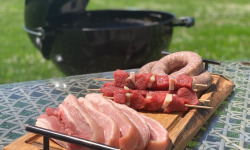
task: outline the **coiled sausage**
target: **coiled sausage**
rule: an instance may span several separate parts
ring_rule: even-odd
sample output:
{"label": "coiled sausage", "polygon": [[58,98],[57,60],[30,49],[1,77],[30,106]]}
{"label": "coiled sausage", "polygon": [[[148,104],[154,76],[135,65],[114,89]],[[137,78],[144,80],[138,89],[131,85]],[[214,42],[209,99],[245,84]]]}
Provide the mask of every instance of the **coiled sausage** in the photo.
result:
{"label": "coiled sausage", "polygon": [[154,62],[150,62],[146,64],[138,70],[138,74],[147,73],[151,73],[151,70],[153,66],[154,66],[157,61],[152,61]]}
{"label": "coiled sausage", "polygon": [[173,53],[162,58],[156,63],[154,65],[151,70],[151,73],[156,74],[162,75],[167,74],[171,76],[172,77],[174,77],[178,75],[183,74],[191,76],[197,75],[201,73],[203,69],[203,65],[202,58],[197,54],[193,52],[186,51],[183,51],[179,52]]}
{"label": "coiled sausage", "polygon": [[[183,51],[179,52],[173,53],[162,58],[158,61],[156,61],[148,63],[139,69],[138,74],[145,73],[150,73],[150,72],[154,74],[163,75],[167,74],[171,77],[175,77],[178,75],[183,74],[187,75],[192,76],[194,80],[193,85],[193,89],[197,89],[198,92],[206,90],[212,83],[212,79],[211,75],[207,70],[203,70],[203,65],[202,58],[197,54],[193,52],[187,51]],[[198,86],[195,84],[207,84],[207,87],[203,86]]]}
{"label": "coiled sausage", "polygon": [[[204,69],[202,73],[196,76],[192,76],[193,78],[193,83],[192,87],[193,89],[197,89],[198,92],[203,91],[207,89],[209,88],[207,87],[210,87],[212,83],[212,77],[210,73],[206,70]],[[204,87],[205,86],[197,86],[197,84],[204,84],[208,85]]]}

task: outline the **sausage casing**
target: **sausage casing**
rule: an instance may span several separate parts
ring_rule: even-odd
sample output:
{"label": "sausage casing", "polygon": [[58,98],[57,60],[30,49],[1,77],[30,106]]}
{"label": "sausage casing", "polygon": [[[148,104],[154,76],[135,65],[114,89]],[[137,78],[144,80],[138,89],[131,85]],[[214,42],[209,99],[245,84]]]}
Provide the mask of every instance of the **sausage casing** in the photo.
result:
{"label": "sausage casing", "polygon": [[162,75],[167,74],[171,76],[172,77],[174,77],[178,75],[183,74],[191,76],[197,75],[202,72],[203,68],[203,64],[202,59],[199,55],[193,52],[187,51],[183,51],[179,52],[173,53],[162,58],[156,63],[154,65],[151,70],[151,73],[156,74]]}
{"label": "sausage casing", "polygon": [[[196,76],[192,76],[193,78],[193,83],[192,87],[193,89],[197,89],[197,92],[203,91],[207,89],[211,86],[212,82],[212,77],[210,73],[206,70],[204,69],[202,73]],[[205,84],[208,86],[199,86],[195,84]]]}
{"label": "sausage casing", "polygon": [[138,74],[147,73],[151,73],[151,70],[153,66],[154,66],[157,61],[152,61],[154,62],[150,62],[141,67],[138,71]]}

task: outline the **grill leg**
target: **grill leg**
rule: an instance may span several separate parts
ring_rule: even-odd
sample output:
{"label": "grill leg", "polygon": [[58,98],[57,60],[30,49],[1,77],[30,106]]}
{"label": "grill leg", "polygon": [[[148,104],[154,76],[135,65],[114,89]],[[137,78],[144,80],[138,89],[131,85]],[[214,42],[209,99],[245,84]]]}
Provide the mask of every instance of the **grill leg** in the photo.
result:
{"label": "grill leg", "polygon": [[49,150],[49,137],[47,136],[43,136],[43,150]]}

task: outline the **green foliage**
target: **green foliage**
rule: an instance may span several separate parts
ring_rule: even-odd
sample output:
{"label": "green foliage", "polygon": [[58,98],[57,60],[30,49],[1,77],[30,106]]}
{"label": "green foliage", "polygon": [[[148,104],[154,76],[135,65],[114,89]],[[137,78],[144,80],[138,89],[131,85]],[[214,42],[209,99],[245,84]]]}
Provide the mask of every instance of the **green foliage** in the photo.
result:
{"label": "green foliage", "polygon": [[[143,0],[90,0],[87,10],[106,9],[141,9],[163,11],[172,12],[178,18],[182,16],[191,16],[195,18],[195,26],[190,28],[182,27],[178,27],[174,28],[174,32],[169,51],[173,52],[187,50],[193,51],[199,53],[203,58],[212,59],[223,61],[227,60],[246,61],[250,61],[250,32],[249,28],[250,24],[250,2],[243,0],[212,0],[208,1],[202,0],[195,0],[191,1],[181,0],[170,1],[164,0],[153,0],[149,1]],[[55,66],[51,61],[45,60],[37,49],[32,45],[22,27],[24,23],[23,18],[24,4],[24,0],[6,0],[1,2],[0,11],[0,84],[33,80],[37,80],[64,76]]]}

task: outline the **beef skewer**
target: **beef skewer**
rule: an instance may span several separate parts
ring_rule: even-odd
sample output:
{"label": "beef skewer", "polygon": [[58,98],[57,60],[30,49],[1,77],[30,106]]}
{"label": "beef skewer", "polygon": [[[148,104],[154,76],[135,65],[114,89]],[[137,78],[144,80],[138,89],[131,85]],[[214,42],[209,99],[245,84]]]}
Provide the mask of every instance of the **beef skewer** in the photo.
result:
{"label": "beef skewer", "polygon": [[[101,78],[93,78],[93,80],[100,81],[115,81],[115,79],[111,79]],[[200,84],[196,83],[195,86],[207,87],[209,85],[205,84]]]}
{"label": "beef skewer", "polygon": [[[138,90],[139,89],[130,89],[129,87],[125,86],[121,88],[122,87],[117,87],[114,82],[105,82],[102,87],[101,89],[88,89],[91,91],[101,91],[103,94],[105,91],[106,90],[110,91],[111,94],[107,95],[109,96],[113,96],[113,94],[116,90],[120,89],[124,89],[128,91],[134,90]],[[180,87],[180,88],[164,89],[160,90],[144,89],[140,89],[140,90],[146,92],[144,91],[149,91],[147,92],[152,91],[173,91],[171,92],[177,91],[181,88],[184,88],[184,87]],[[190,90],[190,91],[194,91],[194,90],[187,87],[185,87],[186,88]],[[171,84],[170,85],[171,87]]]}
{"label": "beef skewer", "polygon": [[[193,105],[185,104],[186,107],[193,108],[199,108],[208,109],[212,109],[212,107],[207,106]],[[103,96],[108,99],[114,100],[114,97],[109,97]],[[208,101],[209,101],[209,100],[208,99]]]}
{"label": "beef skewer", "polygon": [[[111,79],[101,78],[93,78],[93,80],[100,81],[115,81],[115,79]],[[207,87],[207,84],[199,84],[197,83],[194,85],[198,86]]]}
{"label": "beef skewer", "polygon": [[[86,89],[89,91],[94,91],[98,92],[102,90],[100,89]],[[204,99],[199,99],[200,102],[210,102],[210,100]],[[111,99],[113,98],[111,97],[107,97]]]}
{"label": "beef skewer", "polygon": [[[129,89],[128,87],[124,86],[124,88],[116,87],[114,83],[115,82],[105,82],[101,89],[87,89],[90,91],[97,91],[97,92],[101,91],[105,97],[106,96],[113,97],[115,93],[120,92],[129,93],[133,93],[133,91],[138,91],[143,94],[143,95],[145,98],[146,94],[152,92],[150,93],[154,92],[149,90],[143,90]],[[197,96],[194,90],[184,87],[183,87],[176,90],[169,91],[169,90],[154,91],[155,92],[168,92],[174,94],[178,93],[176,94],[183,97],[185,97],[187,95],[193,95],[193,98],[196,98]],[[210,100],[201,100],[199,101],[207,102]]]}
{"label": "beef skewer", "polygon": [[[150,88],[152,87],[153,88],[162,90],[162,88],[167,89],[170,83],[176,84],[180,84],[179,86],[184,86],[182,85],[184,81],[185,86],[189,86],[190,88],[195,87],[206,87],[209,85],[205,84],[194,84],[192,77],[185,75],[180,75],[173,79],[174,78],[169,78],[168,75],[161,75],[163,76],[158,75],[154,75],[150,73],[141,74],[135,75],[134,71],[132,76],[130,72],[130,76],[127,72],[120,70],[116,70],[114,73],[114,79],[96,78],[92,79],[98,81],[114,81],[116,85],[120,87],[127,86],[131,88],[137,88],[139,87],[141,89]],[[142,81],[142,83],[147,83],[147,85],[141,86],[137,85]],[[120,75],[119,76],[117,75],[116,74],[116,73]],[[164,88],[163,86],[162,84],[164,84]]]}
{"label": "beef skewer", "polygon": [[[211,107],[207,106],[195,105],[185,104],[182,106],[189,108],[194,108],[207,109],[214,109]],[[109,97],[103,96],[108,99],[115,100],[114,97]],[[171,102],[169,102],[167,107],[166,105],[165,108],[166,109],[168,107]],[[166,112],[168,112],[169,113],[173,111],[170,110]],[[179,109],[175,110],[175,111],[179,111],[177,110]],[[187,110],[183,110],[181,111],[185,111]],[[163,107],[162,105],[161,109]],[[156,111],[155,109],[154,111]]]}
{"label": "beef skewer", "polygon": [[[132,90],[127,88],[123,89],[123,88],[112,87],[112,83],[111,81],[110,85],[104,85],[104,88],[102,88],[102,95],[106,97],[107,98],[112,99],[114,102],[127,105],[135,109],[144,109],[154,111],[156,111],[160,109],[166,109],[166,107],[172,100],[173,99],[177,99],[174,103],[180,104],[182,109],[180,110],[186,111],[185,107],[197,108],[212,109],[211,107],[205,106],[198,106],[196,105],[200,102],[209,102],[209,100],[199,100],[194,92],[193,92],[186,88],[182,88],[177,91],[178,92],[168,91],[158,91],[136,90]],[[95,89],[91,91],[100,91],[101,89]],[[171,109],[167,111],[167,112],[171,112]],[[178,109],[173,110],[178,112]],[[184,102],[179,102],[182,101]]]}

